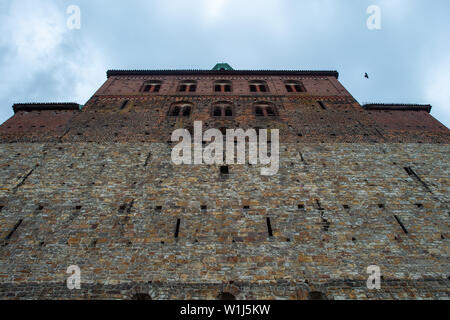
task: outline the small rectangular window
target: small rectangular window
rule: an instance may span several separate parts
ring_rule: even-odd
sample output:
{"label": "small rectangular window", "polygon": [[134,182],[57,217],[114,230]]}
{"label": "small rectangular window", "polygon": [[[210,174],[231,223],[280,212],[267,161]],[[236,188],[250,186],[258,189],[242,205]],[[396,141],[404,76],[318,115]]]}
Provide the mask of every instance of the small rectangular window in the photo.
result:
{"label": "small rectangular window", "polygon": [[229,167],[227,166],[221,166],[220,169],[220,173],[223,175],[228,175],[229,173]]}

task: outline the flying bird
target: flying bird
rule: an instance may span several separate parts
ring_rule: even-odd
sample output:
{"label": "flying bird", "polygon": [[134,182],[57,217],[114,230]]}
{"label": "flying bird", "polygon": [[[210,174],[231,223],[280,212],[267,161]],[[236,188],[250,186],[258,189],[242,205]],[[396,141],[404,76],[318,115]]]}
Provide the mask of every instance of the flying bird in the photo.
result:
{"label": "flying bird", "polygon": [[368,73],[365,73],[365,78],[369,79]]}

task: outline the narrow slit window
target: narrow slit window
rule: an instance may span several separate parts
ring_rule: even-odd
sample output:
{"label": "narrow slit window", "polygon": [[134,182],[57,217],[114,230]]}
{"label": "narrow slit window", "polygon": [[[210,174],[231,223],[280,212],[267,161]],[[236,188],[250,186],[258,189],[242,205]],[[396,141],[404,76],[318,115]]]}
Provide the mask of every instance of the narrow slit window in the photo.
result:
{"label": "narrow slit window", "polygon": [[407,175],[414,176],[415,176],[415,173],[411,167],[404,167],[404,170],[409,174]]}
{"label": "narrow slit window", "polygon": [[5,240],[9,240],[13,235],[22,223],[23,221],[21,218],[15,225],[8,235],[6,236]]}
{"label": "narrow slit window", "polygon": [[178,218],[176,224],[176,228],[174,236],[176,238],[180,237],[179,236],[179,232],[181,220],[179,219]]}
{"label": "narrow slit window", "polygon": [[322,101],[318,101],[318,103],[323,110],[327,110],[327,109]]}
{"label": "narrow slit window", "polygon": [[400,226],[405,234],[408,234],[408,231],[400,219],[397,215],[394,215],[395,218],[397,222]]}
{"label": "narrow slit window", "polygon": [[269,237],[273,237],[273,229],[272,231],[271,221],[269,217],[267,217],[266,220],[268,232]]}
{"label": "narrow slit window", "polygon": [[120,107],[120,111],[121,110],[125,109],[129,102],[129,100],[124,100],[126,101],[123,101]]}

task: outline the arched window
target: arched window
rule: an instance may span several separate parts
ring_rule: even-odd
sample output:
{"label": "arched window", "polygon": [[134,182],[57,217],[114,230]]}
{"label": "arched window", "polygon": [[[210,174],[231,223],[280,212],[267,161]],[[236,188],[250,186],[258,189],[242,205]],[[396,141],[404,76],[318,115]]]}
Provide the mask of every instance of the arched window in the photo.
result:
{"label": "arched window", "polygon": [[212,113],[214,117],[232,117],[233,115],[233,107],[231,103],[229,102],[223,101],[225,102],[217,102],[214,104],[213,105],[212,109]]}
{"label": "arched window", "polygon": [[287,80],[289,81],[285,81],[285,86],[287,91],[290,92],[306,92],[306,90],[303,85],[302,82],[294,80]]}
{"label": "arched window", "polygon": [[177,103],[170,108],[169,112],[169,116],[173,117],[177,117],[181,116],[186,117],[190,117],[192,110],[192,105],[188,103]]}
{"label": "arched window", "polygon": [[231,81],[225,80],[218,80],[214,82],[214,91],[217,92],[231,92],[232,90],[232,85]]}
{"label": "arched window", "polygon": [[162,84],[162,81],[156,80],[151,80],[144,82],[144,83],[141,91],[146,92],[159,92],[160,89]]}
{"label": "arched window", "polygon": [[277,112],[276,108],[272,103],[264,102],[259,102],[254,105],[255,116],[260,117],[266,116],[271,117],[277,116]]}
{"label": "arched window", "polygon": [[180,83],[179,90],[177,91],[182,92],[195,92],[197,87],[197,82],[193,80],[185,80]]}
{"label": "arched window", "polygon": [[250,92],[267,92],[269,91],[268,88],[266,81],[260,80],[252,80],[254,81],[249,81]]}

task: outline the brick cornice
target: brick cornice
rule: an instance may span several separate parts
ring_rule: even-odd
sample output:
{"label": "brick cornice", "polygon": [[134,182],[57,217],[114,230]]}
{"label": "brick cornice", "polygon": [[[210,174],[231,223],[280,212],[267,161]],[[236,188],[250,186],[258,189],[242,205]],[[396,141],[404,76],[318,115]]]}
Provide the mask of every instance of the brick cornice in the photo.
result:
{"label": "brick cornice", "polygon": [[338,71],[326,71],[298,70],[227,70],[223,71],[219,70],[107,70],[107,77],[116,76],[151,75],[170,75],[174,76],[193,75],[206,75],[217,76],[244,75],[251,76],[255,75],[260,76],[288,76],[330,76],[338,79],[339,75]]}

